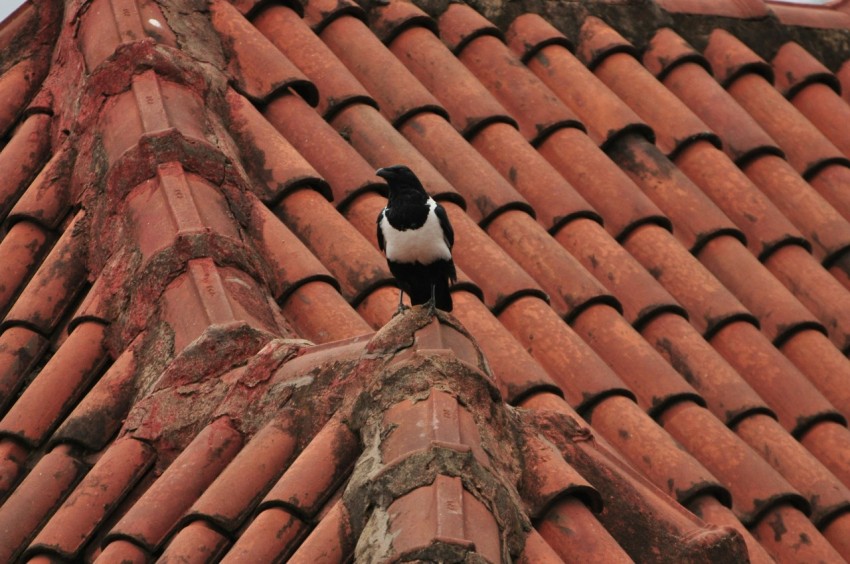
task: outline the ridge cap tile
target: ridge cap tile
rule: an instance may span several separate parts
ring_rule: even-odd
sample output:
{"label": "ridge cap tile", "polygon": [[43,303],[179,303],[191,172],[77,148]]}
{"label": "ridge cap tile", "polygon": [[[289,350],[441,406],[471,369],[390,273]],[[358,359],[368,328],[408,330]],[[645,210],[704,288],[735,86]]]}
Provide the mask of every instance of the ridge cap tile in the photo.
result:
{"label": "ridge cap tile", "polygon": [[781,3],[773,1],[770,5],[770,10],[782,24],[807,28],[837,29],[841,30],[850,28],[850,16],[841,2],[831,3],[827,5],[798,5]]}
{"label": "ridge cap tile", "polygon": [[759,19],[768,16],[771,12],[767,2],[760,0],[655,0],[665,11],[675,13],[725,16],[746,19]]}
{"label": "ridge cap tile", "polygon": [[78,39],[88,71],[93,71],[125,44],[143,41],[150,41],[176,47],[177,38],[168,24],[167,20],[156,2],[139,2],[132,0],[94,0],[78,17],[77,29]]}

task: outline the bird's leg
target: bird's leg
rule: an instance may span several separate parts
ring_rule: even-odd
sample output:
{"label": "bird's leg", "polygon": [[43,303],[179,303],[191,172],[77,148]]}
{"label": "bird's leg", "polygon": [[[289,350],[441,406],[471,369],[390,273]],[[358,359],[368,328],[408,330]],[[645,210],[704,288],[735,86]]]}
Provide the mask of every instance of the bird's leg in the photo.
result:
{"label": "bird's leg", "polygon": [[431,285],[431,296],[428,302],[428,307],[429,315],[435,315],[436,307],[435,289],[435,285],[433,282]]}
{"label": "bird's leg", "polygon": [[403,303],[403,290],[399,288],[399,299],[398,308],[396,314],[396,315],[399,314],[403,313],[406,308]]}

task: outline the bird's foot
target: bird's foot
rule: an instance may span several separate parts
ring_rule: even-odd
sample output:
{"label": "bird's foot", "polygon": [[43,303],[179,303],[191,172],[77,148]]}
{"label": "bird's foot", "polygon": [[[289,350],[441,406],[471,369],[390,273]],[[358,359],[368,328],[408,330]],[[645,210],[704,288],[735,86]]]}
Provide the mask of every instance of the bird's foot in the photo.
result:
{"label": "bird's foot", "polygon": [[432,299],[427,302],[426,303],[428,309],[427,309],[429,316],[433,316],[432,317],[436,315],[436,304],[435,299],[432,298]]}
{"label": "bird's foot", "polygon": [[403,304],[399,304],[397,310],[393,315],[393,317],[398,316],[396,315],[402,314],[408,309],[410,309],[410,307]]}

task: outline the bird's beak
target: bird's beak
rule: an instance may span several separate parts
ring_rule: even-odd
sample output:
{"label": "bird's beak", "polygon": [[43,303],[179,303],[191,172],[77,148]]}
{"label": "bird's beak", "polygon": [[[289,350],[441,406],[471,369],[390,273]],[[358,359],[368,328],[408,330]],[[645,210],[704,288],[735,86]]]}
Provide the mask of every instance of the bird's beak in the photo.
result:
{"label": "bird's beak", "polygon": [[386,169],[384,168],[380,168],[376,170],[376,175],[385,179],[389,179],[392,173]]}

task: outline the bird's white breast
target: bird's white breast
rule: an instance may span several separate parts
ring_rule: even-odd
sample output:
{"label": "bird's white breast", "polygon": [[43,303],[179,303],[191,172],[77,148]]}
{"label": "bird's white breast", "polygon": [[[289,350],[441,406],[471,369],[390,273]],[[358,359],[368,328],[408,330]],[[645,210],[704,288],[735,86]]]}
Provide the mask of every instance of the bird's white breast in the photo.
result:
{"label": "bird's white breast", "polygon": [[397,230],[391,225],[385,215],[381,219],[380,226],[385,242],[385,250],[388,260],[396,262],[409,263],[418,262],[422,264],[429,264],[439,259],[447,260],[451,258],[451,252],[445,240],[439,220],[435,214],[436,202],[429,197],[427,204],[430,208],[425,223],[417,229]]}

